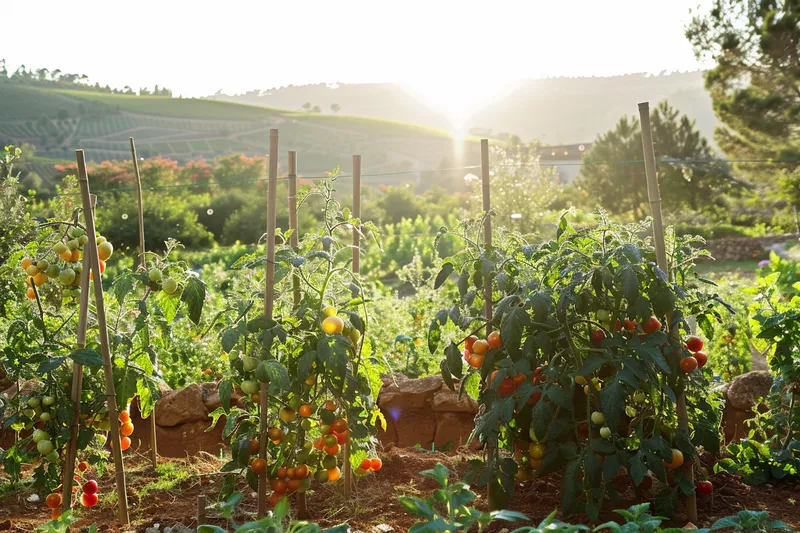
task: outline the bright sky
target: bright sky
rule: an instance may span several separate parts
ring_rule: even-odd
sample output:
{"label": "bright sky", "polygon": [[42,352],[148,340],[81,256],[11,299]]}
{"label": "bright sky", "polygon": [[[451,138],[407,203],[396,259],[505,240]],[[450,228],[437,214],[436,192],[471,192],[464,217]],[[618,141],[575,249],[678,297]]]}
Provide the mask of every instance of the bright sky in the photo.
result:
{"label": "bright sky", "polygon": [[382,0],[192,0],[138,0],[131,2],[100,0],[28,0],[14,3],[0,31],[0,53],[14,69],[20,64],[87,74],[91,80],[120,87],[164,85],[185,96],[206,96],[220,89],[228,93],[286,85],[325,82],[402,82],[414,88],[434,104],[450,110],[462,109],[490,96],[515,79],[557,76],[585,76],[701,69],[682,33],[692,8],[711,0],[405,0],[394,2]]}

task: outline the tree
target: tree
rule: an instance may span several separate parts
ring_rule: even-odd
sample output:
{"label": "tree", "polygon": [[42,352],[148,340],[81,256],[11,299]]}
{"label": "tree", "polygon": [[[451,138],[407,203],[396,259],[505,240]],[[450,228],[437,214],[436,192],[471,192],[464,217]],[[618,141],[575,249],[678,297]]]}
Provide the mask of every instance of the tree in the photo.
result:
{"label": "tree", "polygon": [[[712,9],[693,18],[685,33],[699,59],[712,59],[717,65],[705,74],[706,86],[710,93],[716,114],[721,122],[715,133],[715,139],[723,151],[730,156],[738,158],[796,160],[800,159],[800,131],[797,127],[800,114],[800,3],[793,1],[764,0],[756,2],[748,0],[715,0]],[[763,175],[764,167],[748,165],[743,171]],[[789,172],[798,167],[796,163],[785,167]]]}
{"label": "tree", "polygon": [[339,104],[335,103],[334,103],[332,104],[331,104],[330,108],[333,113],[337,113],[339,112],[341,108]]}
{"label": "tree", "polygon": [[[659,160],[658,170],[663,205],[668,209],[689,208],[700,211],[704,206],[712,204],[718,196],[742,185],[731,174],[728,166],[722,163],[696,161],[713,159],[714,154],[706,139],[695,129],[695,122],[672,107],[666,102],[661,102],[651,113],[651,126],[656,155]],[[637,219],[645,216],[645,205],[648,199],[644,166],[640,124],[638,118],[625,116],[621,118],[614,130],[601,134],[593,144],[589,152],[584,155],[579,186],[587,192],[589,197],[612,213],[632,213]],[[687,160],[692,162],[680,163]]]}
{"label": "tree", "polygon": [[313,105],[309,102],[307,102],[303,104],[302,108],[307,112],[309,112],[312,106]]}
{"label": "tree", "polygon": [[315,105],[312,109],[311,112],[316,113],[321,113],[321,109],[320,107]]}

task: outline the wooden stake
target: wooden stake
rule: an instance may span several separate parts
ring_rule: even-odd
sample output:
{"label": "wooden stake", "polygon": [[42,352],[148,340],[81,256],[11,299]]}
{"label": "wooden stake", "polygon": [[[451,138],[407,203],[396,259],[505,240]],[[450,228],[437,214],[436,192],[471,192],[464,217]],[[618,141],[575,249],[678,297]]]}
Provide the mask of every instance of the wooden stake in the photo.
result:
{"label": "wooden stake", "polygon": [[[492,234],[491,217],[488,215],[491,209],[490,192],[489,142],[488,139],[481,139],[481,169],[482,191],[483,210],[485,214],[484,229],[484,248],[487,252],[492,247]],[[492,291],[491,280],[487,278],[484,282],[484,316],[487,320],[486,325],[486,336],[493,330],[491,324],[493,310]],[[490,443],[486,448],[487,452],[487,464],[492,465],[495,454],[495,446]],[[490,491],[487,491],[489,511],[498,509],[496,505]],[[488,375],[483,384],[484,389],[488,387]]]}
{"label": "wooden stake", "polygon": [[[136,184],[138,205],[138,220],[140,249],[139,258],[140,269],[143,273],[147,270],[144,228],[143,205],[141,182],[138,160],[134,138],[129,138],[136,180]],[[155,406],[154,406],[150,415],[151,440],[150,455],[152,465],[155,470],[158,464],[157,447],[157,432]]]}
{"label": "wooden stake", "polygon": [[[64,512],[72,507],[72,490],[74,471],[77,454],[77,444],[80,422],[83,370],[82,365],[75,363],[73,367],[73,377],[71,393],[71,397],[73,404],[73,420],[71,430],[71,436],[66,451],[62,477],[62,506]],[[86,344],[86,332],[88,320],[89,286],[89,274],[90,270],[88,254],[84,254],[82,262],[79,307],[79,318],[77,336],[77,348],[82,349]],[[90,194],[90,202],[93,218],[97,199],[96,195]]]}
{"label": "wooden stake", "polygon": [[[352,160],[353,169],[352,174],[353,200],[352,217],[360,219],[361,213],[361,155],[353,155]],[[353,483],[352,466],[351,462],[350,433],[348,430],[344,446],[344,499],[348,501],[351,497]],[[358,277],[360,270],[360,239],[359,228],[353,227],[352,272]],[[347,416],[348,426],[351,422],[350,417],[348,411]],[[357,368],[353,370],[357,373]]]}
{"label": "wooden stake", "polygon": [[[288,151],[288,196],[289,226],[292,231],[290,238],[290,244],[293,249],[297,250],[299,247],[299,232],[297,214],[297,151]],[[297,492],[298,516],[299,519],[306,519],[308,516],[306,496],[305,492]],[[293,288],[293,301],[295,306],[299,303],[302,298],[300,288],[300,277],[295,273],[292,278]],[[304,430],[300,427],[299,432],[299,441],[304,442],[305,434]]]}
{"label": "wooden stake", "polygon": [[206,519],[205,513],[206,507],[206,496],[201,494],[202,495],[198,495],[197,502],[197,524],[198,528],[205,523]]}
{"label": "wooden stake", "polygon": [[[669,280],[670,274],[666,251],[665,235],[662,216],[660,192],[658,183],[650,120],[649,102],[639,103],[639,109],[649,201],[653,220],[653,226],[657,263]],[[676,409],[679,431],[688,437],[689,433],[685,392],[681,391],[677,396]],[[690,522],[697,523],[697,504],[695,494],[690,494],[687,498],[687,514]],[[675,345],[680,342],[678,324],[673,323],[671,313],[666,316],[669,335]],[[683,473],[694,487],[694,476],[691,461],[687,461],[683,468]]]}
{"label": "wooden stake", "polygon": [[[265,284],[265,316],[272,320],[274,300],[274,267],[275,247],[277,180],[278,152],[278,129],[270,129],[268,168],[267,240],[267,254]],[[260,393],[260,433],[261,431],[259,457],[266,460],[268,400],[269,383],[262,381]],[[258,518],[262,518],[266,512],[266,491],[267,481],[266,476],[259,476],[258,492]]]}
{"label": "wooden stake", "polygon": [[125,476],[120,439],[118,412],[115,393],[113,370],[102,285],[99,266],[99,257],[97,252],[96,231],[91,206],[90,192],[85,160],[84,150],[76,150],[76,157],[78,166],[79,182],[83,203],[83,208],[87,235],[89,239],[84,248],[84,253],[89,255],[89,264],[91,271],[98,273],[93,283],[97,318],[99,331],[101,352],[103,358],[106,384],[106,399],[110,425],[110,434],[115,470],[117,490],[119,520],[125,524],[129,523]]}

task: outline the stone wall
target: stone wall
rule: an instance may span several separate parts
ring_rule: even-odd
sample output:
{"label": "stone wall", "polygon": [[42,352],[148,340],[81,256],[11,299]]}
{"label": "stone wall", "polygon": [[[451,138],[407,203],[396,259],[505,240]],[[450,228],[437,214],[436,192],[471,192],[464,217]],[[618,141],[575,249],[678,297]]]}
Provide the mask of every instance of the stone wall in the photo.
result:
{"label": "stone wall", "polygon": [[772,375],[766,371],[752,371],[736,377],[729,383],[722,386],[718,389],[722,392],[725,399],[725,405],[722,420],[722,424],[726,443],[743,439],[747,436],[748,429],[745,421],[754,418],[754,409],[761,411],[766,410],[766,405],[756,405],[757,400],[767,396],[770,391],[773,381]]}
{"label": "stone wall", "polygon": [[713,239],[708,241],[706,246],[712,256],[718,261],[738,261],[769,258],[770,250],[774,247],[781,246],[787,242],[797,240],[799,236],[792,234],[779,235],[760,237],[749,237],[733,238]]}

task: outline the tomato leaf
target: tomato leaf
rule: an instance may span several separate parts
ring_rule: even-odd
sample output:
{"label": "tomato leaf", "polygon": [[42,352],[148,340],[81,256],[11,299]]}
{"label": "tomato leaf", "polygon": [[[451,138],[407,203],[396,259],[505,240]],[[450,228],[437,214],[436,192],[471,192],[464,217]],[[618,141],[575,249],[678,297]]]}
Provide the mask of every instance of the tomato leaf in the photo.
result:
{"label": "tomato leaf", "polygon": [[219,382],[218,389],[218,393],[220,398],[221,404],[223,410],[226,414],[230,412],[230,402],[233,391],[233,384],[229,379],[225,379]]}
{"label": "tomato leaf", "polygon": [[463,361],[461,352],[455,343],[451,342],[445,350],[446,361],[451,375],[458,379],[461,379],[463,372]]}
{"label": "tomato leaf", "polygon": [[645,458],[643,453],[640,449],[635,455],[631,457],[629,469],[634,485],[638,487],[642,482],[647,472],[647,468],[644,461]]}
{"label": "tomato leaf", "polygon": [[636,304],[639,298],[639,281],[635,271],[632,268],[629,267],[622,269],[621,274],[622,294],[630,306],[632,306]]}
{"label": "tomato leaf", "polygon": [[621,418],[625,407],[625,391],[623,386],[616,378],[611,383],[604,386],[600,391],[600,400],[602,411],[605,415],[606,423],[614,432],[619,430]]}
{"label": "tomato leaf", "polygon": [[240,333],[237,329],[233,328],[229,328],[223,332],[221,340],[222,347],[225,352],[230,352],[236,345],[240,337]]}
{"label": "tomato leaf", "polygon": [[452,261],[445,261],[442,266],[434,281],[434,289],[437,289],[443,285],[444,283],[454,271],[454,266]]}
{"label": "tomato leaf", "polygon": [[577,502],[578,490],[579,492],[578,471],[579,465],[577,460],[571,460],[567,465],[564,472],[562,483],[562,507],[565,514],[571,513]]}
{"label": "tomato leaf", "polygon": [[[67,358],[64,356],[57,357],[50,357],[46,359],[41,363],[37,369],[36,373],[40,375],[50,372],[55,369],[62,365]],[[102,358],[101,360],[101,366],[102,364]]]}
{"label": "tomato leaf", "polygon": [[531,325],[530,318],[525,310],[515,305],[508,313],[506,313],[502,318],[500,333],[504,348],[513,357],[519,353],[523,333],[525,328]]}

